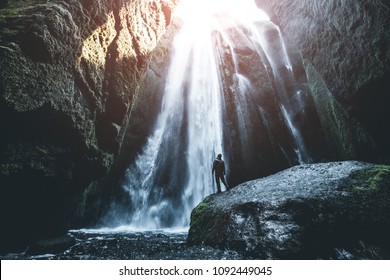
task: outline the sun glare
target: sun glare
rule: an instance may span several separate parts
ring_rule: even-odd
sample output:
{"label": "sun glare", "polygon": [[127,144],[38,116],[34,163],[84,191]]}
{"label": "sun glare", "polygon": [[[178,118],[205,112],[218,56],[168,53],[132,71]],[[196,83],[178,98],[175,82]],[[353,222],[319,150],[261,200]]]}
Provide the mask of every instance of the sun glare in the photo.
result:
{"label": "sun glare", "polygon": [[257,21],[269,21],[269,18],[264,11],[260,9],[255,5],[254,0],[181,0],[175,12],[175,16],[180,17],[183,21],[194,20],[200,21],[204,20],[208,20],[213,17],[223,17],[230,18],[243,23],[249,23]]}

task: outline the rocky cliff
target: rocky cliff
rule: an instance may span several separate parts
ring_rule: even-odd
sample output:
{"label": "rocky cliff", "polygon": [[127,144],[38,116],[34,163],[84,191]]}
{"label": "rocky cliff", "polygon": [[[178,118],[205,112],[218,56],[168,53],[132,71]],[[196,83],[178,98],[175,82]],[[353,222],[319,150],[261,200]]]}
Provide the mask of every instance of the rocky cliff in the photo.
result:
{"label": "rocky cliff", "polygon": [[295,46],[304,60],[310,88],[315,99],[316,104],[326,136],[327,141],[332,148],[333,158],[352,159],[361,159],[373,161],[389,161],[390,156],[390,129],[385,120],[390,119],[389,111],[387,107],[390,101],[388,92],[390,88],[390,34],[387,27],[390,22],[390,8],[389,1],[383,0],[368,1],[364,0],[355,1],[351,0],[343,1],[330,0],[306,1],[280,0],[275,1],[261,0],[256,0],[257,5],[265,11],[276,24],[280,26],[289,45]]}
{"label": "rocky cliff", "polygon": [[122,147],[124,135],[130,118],[133,102],[138,91],[140,78],[144,73],[151,53],[170,21],[172,11],[178,1],[172,0],[138,1],[85,1],[9,1],[1,5],[0,16],[0,127],[2,133],[0,148],[1,219],[3,224],[2,243],[10,245],[16,240],[21,244],[32,239],[54,235],[68,227],[73,204],[88,185],[105,177]]}
{"label": "rocky cliff", "polygon": [[390,254],[390,243],[388,239],[390,232],[390,166],[381,166],[358,162],[335,162],[330,163],[302,165],[291,168],[271,176],[245,183],[227,192],[211,195],[195,208],[191,216],[191,225],[188,238],[189,245],[205,244],[218,248],[235,250],[249,257],[265,259],[375,259],[388,258]]}

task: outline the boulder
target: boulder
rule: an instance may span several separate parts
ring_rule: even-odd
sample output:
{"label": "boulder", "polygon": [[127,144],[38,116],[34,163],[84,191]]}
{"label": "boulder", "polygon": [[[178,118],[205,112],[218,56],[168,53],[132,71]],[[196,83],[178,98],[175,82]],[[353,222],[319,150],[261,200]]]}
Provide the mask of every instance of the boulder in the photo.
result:
{"label": "boulder", "polygon": [[364,162],[347,161],[302,165],[296,166],[273,175],[244,183],[229,191],[209,196],[192,211],[188,240],[188,244],[193,245],[205,244],[217,248],[235,250],[249,257],[267,259],[375,259],[388,258],[390,254],[390,243],[388,239],[390,232],[390,166],[369,164]]}

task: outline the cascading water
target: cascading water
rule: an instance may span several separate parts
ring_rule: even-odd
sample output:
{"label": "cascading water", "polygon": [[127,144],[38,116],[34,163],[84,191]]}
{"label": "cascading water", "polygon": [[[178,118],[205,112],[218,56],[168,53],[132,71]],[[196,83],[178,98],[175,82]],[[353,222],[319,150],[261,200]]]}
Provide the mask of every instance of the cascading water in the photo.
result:
{"label": "cascading water", "polygon": [[215,60],[208,30],[208,22],[196,26],[192,24],[184,24],[180,32],[175,37],[172,59],[168,74],[161,113],[158,118],[154,133],[149,139],[144,151],[137,157],[136,161],[127,172],[127,181],[125,188],[131,197],[134,212],[130,223],[134,228],[153,229],[168,227],[183,227],[188,226],[191,211],[203,198],[213,192],[212,185],[211,166],[216,154],[223,152],[222,139],[222,130],[220,106],[220,96],[221,92],[218,69]]}
{"label": "cascading water", "polygon": [[[256,123],[249,114],[250,108],[255,107],[269,136],[273,133],[271,121],[266,117],[270,114],[255,94],[256,89],[251,80],[241,73],[236,51],[238,44],[255,51],[260,61],[268,60],[267,65],[271,66],[277,93],[278,113],[282,119],[293,142],[296,156],[299,162],[307,161],[309,157],[298,128],[294,122],[294,115],[304,100],[300,98],[298,91],[292,92],[284,86],[280,65],[284,66],[289,72],[290,78],[293,78],[292,67],[279,31],[277,35],[278,47],[276,52],[263,35],[264,30],[254,22],[268,19],[255,6],[253,1],[186,1],[182,0],[177,15],[181,17],[184,23],[179,33],[175,36],[169,69],[166,80],[162,107],[153,132],[148,139],[147,144],[127,171],[124,187],[131,199],[132,212],[130,220],[126,222],[136,229],[156,229],[188,226],[191,211],[204,197],[214,192],[211,165],[217,153],[229,155],[229,150],[224,153],[225,139],[238,137],[243,157],[250,158],[257,141],[251,134]],[[238,135],[233,136],[226,132],[226,124],[222,121],[235,114],[238,125]],[[230,49],[229,54],[233,63],[233,69],[224,69],[223,58],[226,54],[226,49]],[[233,102],[226,97],[226,88],[233,93]],[[241,41],[231,35],[231,30],[240,35]],[[216,34],[221,34],[220,47],[216,42]],[[230,86],[225,80],[230,74],[233,78]],[[227,105],[230,101],[229,106],[234,106],[235,113],[230,112]],[[287,149],[280,144],[280,149]]]}
{"label": "cascading water", "polygon": [[[285,44],[279,28],[272,23],[268,23],[272,30],[276,31],[279,48],[272,49],[264,34],[265,34],[269,27],[265,28],[260,28],[255,24],[250,25],[251,34],[250,38],[252,42],[259,42],[271,66],[275,80],[277,91],[279,97],[280,107],[286,123],[290,131],[294,141],[295,148],[294,150],[297,156],[299,163],[307,163],[311,161],[310,155],[306,148],[304,140],[299,130],[294,122],[293,117],[296,112],[303,109],[305,102],[304,97],[299,89],[286,88],[286,80],[292,80],[295,84],[293,73],[293,68],[286,50]],[[253,46],[259,46],[258,44],[254,43]]]}

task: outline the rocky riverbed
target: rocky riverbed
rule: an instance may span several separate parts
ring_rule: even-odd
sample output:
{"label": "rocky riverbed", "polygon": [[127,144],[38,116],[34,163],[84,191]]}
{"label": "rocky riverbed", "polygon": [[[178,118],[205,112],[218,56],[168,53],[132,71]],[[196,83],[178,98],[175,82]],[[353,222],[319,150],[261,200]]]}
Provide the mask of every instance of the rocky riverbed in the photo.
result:
{"label": "rocky riverbed", "polygon": [[178,232],[154,231],[135,232],[108,230],[71,230],[68,235],[60,238],[40,242],[29,247],[25,251],[1,256],[1,259],[19,259],[23,260],[30,259],[59,260],[124,260],[172,260],[177,259],[181,260],[192,259],[213,259],[217,260],[226,259],[243,259],[242,255],[234,251],[215,249],[208,246],[188,246],[186,243],[188,233],[186,231]]}

